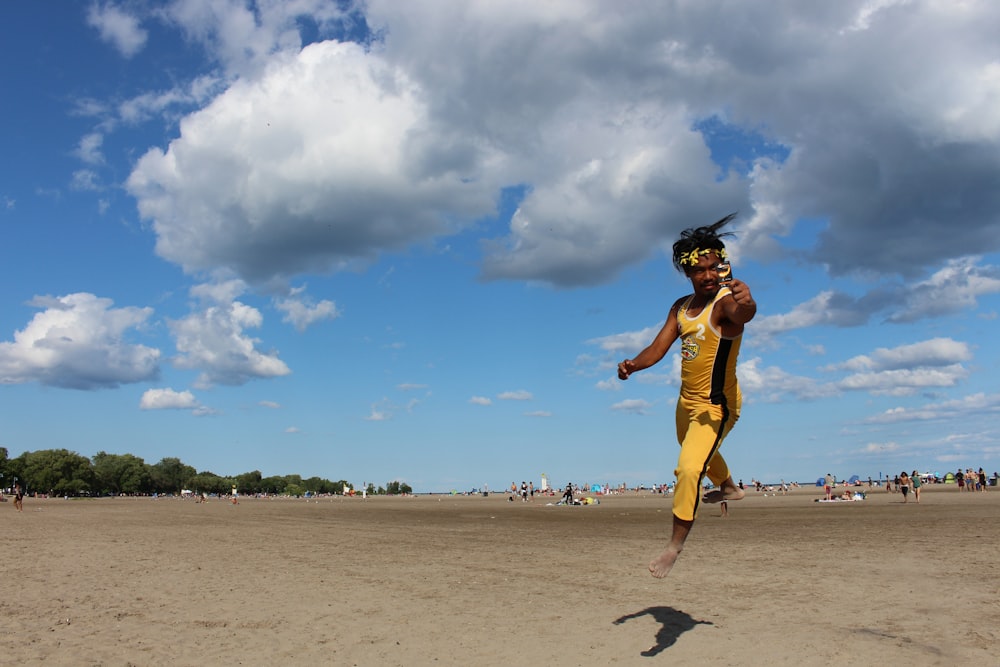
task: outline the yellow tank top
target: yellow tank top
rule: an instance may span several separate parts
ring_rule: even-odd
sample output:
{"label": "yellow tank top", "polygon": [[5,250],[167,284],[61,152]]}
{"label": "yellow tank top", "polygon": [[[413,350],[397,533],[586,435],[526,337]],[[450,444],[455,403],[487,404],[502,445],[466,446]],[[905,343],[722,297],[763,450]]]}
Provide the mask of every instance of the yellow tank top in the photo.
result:
{"label": "yellow tank top", "polygon": [[712,326],[710,316],[719,299],[729,293],[729,289],[723,286],[713,300],[707,304],[697,316],[689,317],[687,312],[694,295],[689,296],[680,307],[677,318],[681,345],[682,370],[681,377],[681,396],[688,400],[706,402],[718,405],[728,405],[738,411],[741,397],[736,375],[737,360],[742,336],[726,338]]}

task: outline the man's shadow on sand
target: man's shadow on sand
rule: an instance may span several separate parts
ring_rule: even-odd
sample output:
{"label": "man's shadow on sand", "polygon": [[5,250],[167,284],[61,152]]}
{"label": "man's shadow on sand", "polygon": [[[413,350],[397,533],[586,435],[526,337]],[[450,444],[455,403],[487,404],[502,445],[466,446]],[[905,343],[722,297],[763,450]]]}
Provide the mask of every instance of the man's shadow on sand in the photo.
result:
{"label": "man's shadow on sand", "polygon": [[614,624],[619,625],[629,620],[645,616],[652,616],[654,620],[660,623],[661,627],[656,634],[656,643],[651,647],[641,652],[641,656],[653,657],[675,644],[680,635],[700,624],[713,625],[708,621],[702,621],[696,620],[686,613],[669,607],[657,606],[659,607],[650,607],[641,611],[623,616],[614,621]]}

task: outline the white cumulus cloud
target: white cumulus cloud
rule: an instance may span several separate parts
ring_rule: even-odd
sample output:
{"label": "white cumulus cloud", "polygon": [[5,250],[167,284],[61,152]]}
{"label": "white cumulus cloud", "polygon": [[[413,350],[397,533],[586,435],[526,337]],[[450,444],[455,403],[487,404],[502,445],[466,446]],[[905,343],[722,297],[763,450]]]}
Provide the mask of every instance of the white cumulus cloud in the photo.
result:
{"label": "white cumulus cloud", "polygon": [[611,406],[612,411],[622,412],[641,415],[645,415],[653,405],[644,399],[626,399]]}
{"label": "white cumulus cloud", "polygon": [[[422,152],[441,149],[433,139],[424,149],[412,145],[421,142],[426,111],[421,94],[403,71],[386,64],[357,44],[326,42],[308,46],[296,55],[277,56],[260,79],[241,79],[203,108],[181,122],[181,135],[164,151],[154,147],[139,160],[127,183],[143,216],[154,222],[158,254],[193,271],[227,267],[250,281],[339,268],[447,231],[442,211],[474,218],[492,211],[494,187],[482,184],[473,164],[445,167],[422,164]],[[466,149],[480,151],[471,140]]]}
{"label": "white cumulus cloud", "polygon": [[129,59],[143,49],[148,39],[148,33],[140,25],[139,19],[111,3],[101,4],[94,3],[89,9],[87,15],[87,23],[98,30],[102,40],[110,44],[124,56]]}
{"label": "white cumulus cloud", "polygon": [[834,367],[851,370],[878,371],[908,369],[919,367],[948,366],[973,359],[969,344],[949,338],[935,338],[912,344],[901,345],[895,348],[878,348],[869,355],[860,355]]}
{"label": "white cumulus cloud", "polygon": [[322,300],[317,303],[303,293],[305,287],[291,289],[290,297],[275,299],[275,307],[284,314],[283,321],[291,323],[297,331],[302,332],[311,325],[322,320],[335,319],[340,315],[334,302],[329,300]]}
{"label": "white cumulus cloud", "polygon": [[147,410],[178,409],[193,409],[199,407],[199,404],[193,393],[187,390],[179,392],[169,388],[164,388],[160,389],[150,389],[144,392],[140,400],[140,409]]}
{"label": "white cumulus cloud", "polygon": [[247,335],[246,330],[260,327],[264,319],[259,310],[236,300],[230,300],[240,291],[241,283],[237,281],[216,285],[201,285],[192,289],[192,294],[203,298],[197,309],[182,319],[168,321],[169,327],[174,337],[178,355],[173,361],[177,368],[201,370],[196,386],[205,387],[216,384],[240,385],[256,378],[267,378],[288,375],[291,371],[275,351],[261,351],[258,347],[260,340]]}
{"label": "white cumulus cloud", "polygon": [[155,379],[159,372],[160,350],[128,341],[128,334],[142,329],[152,314],[153,309],[132,307],[114,308],[112,300],[87,293],[75,293],[58,297],[35,297],[30,305],[41,309],[22,330],[15,332],[13,341],[0,342],[0,384],[15,384],[35,382],[45,385],[78,389],[113,388],[125,384]]}
{"label": "white cumulus cloud", "polygon": [[527,401],[532,400],[533,396],[531,392],[521,389],[523,390],[508,391],[500,393],[497,397],[500,400]]}

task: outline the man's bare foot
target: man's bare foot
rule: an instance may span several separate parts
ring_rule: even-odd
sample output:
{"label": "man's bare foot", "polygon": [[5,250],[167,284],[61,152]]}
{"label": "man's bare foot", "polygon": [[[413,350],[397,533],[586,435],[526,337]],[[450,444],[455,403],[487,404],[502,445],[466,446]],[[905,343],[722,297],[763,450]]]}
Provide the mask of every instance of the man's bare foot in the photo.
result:
{"label": "man's bare foot", "polygon": [[669,547],[657,557],[650,562],[648,568],[653,577],[660,578],[665,578],[672,568],[681,551],[673,547]]}
{"label": "man's bare foot", "polygon": [[723,489],[710,491],[703,496],[702,500],[707,503],[716,503],[724,501],[735,501],[743,499],[745,495],[745,491],[737,487],[727,488],[723,487]]}

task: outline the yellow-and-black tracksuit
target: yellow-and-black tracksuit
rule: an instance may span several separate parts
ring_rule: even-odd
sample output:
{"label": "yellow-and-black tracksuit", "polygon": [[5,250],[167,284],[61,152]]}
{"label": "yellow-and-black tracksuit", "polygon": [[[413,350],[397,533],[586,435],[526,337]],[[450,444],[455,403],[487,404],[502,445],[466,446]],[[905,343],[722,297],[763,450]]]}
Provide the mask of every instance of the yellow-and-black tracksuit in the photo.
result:
{"label": "yellow-and-black tracksuit", "polygon": [[681,388],[676,411],[677,436],[681,451],[675,473],[677,477],[672,512],[681,520],[694,521],[700,498],[701,481],[706,475],[717,486],[730,477],[728,466],[719,451],[722,442],[739,417],[742,399],[736,376],[736,366],[742,335],[732,338],[723,337],[711,324],[711,314],[721,298],[730,292],[724,286],[697,316],[690,317],[688,311],[693,295],[684,301],[677,314],[682,361]]}

